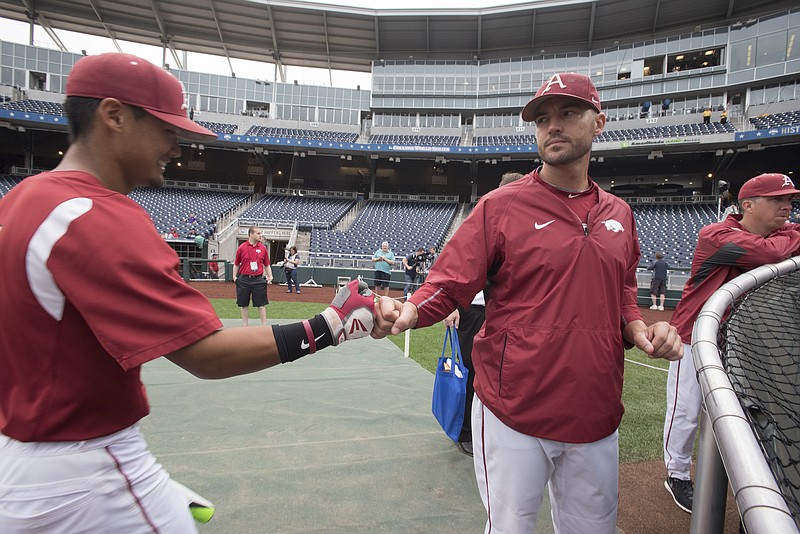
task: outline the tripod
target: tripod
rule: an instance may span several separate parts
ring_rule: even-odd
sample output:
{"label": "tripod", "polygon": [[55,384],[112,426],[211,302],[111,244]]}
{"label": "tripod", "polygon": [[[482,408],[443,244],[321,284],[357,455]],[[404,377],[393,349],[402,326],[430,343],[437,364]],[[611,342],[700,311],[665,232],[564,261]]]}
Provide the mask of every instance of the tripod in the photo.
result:
{"label": "tripod", "polygon": [[315,262],[311,261],[311,256],[309,255],[309,261],[311,268],[311,275],[309,279],[305,282],[300,284],[301,287],[323,287],[322,285],[317,283],[313,278],[315,266]]}

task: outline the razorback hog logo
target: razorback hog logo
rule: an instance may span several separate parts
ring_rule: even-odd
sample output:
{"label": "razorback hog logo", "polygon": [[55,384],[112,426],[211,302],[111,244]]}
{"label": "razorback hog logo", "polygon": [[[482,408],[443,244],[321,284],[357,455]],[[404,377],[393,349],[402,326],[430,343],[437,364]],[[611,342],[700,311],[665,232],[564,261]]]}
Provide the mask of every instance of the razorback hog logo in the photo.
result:
{"label": "razorback hog logo", "polygon": [[602,221],[608,231],[617,232],[623,232],[624,228],[621,223],[613,219],[608,219],[610,220]]}

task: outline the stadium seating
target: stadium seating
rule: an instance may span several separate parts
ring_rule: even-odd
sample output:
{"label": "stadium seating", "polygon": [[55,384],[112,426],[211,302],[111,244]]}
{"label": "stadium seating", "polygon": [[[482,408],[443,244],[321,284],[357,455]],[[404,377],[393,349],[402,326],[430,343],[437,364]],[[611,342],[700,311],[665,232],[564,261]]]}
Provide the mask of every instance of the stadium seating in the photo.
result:
{"label": "stadium seating", "polygon": [[196,122],[202,126],[218,134],[233,134],[237,130],[238,126],[234,124],[212,122],[197,120]]}
{"label": "stadium seating", "polygon": [[359,133],[351,132],[333,131],[302,129],[281,128],[277,127],[258,126],[254,125],[247,130],[246,135],[256,136],[289,138],[298,139],[308,139],[351,143],[356,141]]}
{"label": "stadium seating", "polygon": [[459,136],[420,135],[377,134],[374,134],[369,137],[369,144],[387,144],[406,145],[437,146],[457,146],[460,140]]}
{"label": "stadium seating", "polygon": [[0,175],[0,199],[11,190],[17,184],[22,181],[23,177],[22,176],[4,175]]}
{"label": "stadium seating", "polygon": [[32,113],[42,114],[57,115],[64,116],[64,109],[61,103],[47,101],[28,99],[21,99],[23,100],[7,101],[9,102],[0,103],[0,109],[14,110]]}
{"label": "stadium seating", "polygon": [[604,130],[601,135],[595,138],[595,142],[621,141],[655,139],[678,137],[683,137],[730,133],[736,132],[736,128],[730,123],[723,124],[718,122],[708,124],[694,123],[675,125],[640,128],[611,130]]}
{"label": "stadium seating", "polygon": [[320,228],[329,229],[336,225],[341,219],[355,204],[356,199],[336,199],[301,196],[266,195],[240,215],[244,219],[298,223],[300,228]]}
{"label": "stadium seating", "polygon": [[370,257],[383,241],[388,241],[396,256],[404,256],[420,246],[441,246],[459,204],[452,203],[412,202],[406,201],[370,201],[355,220],[350,228],[344,232],[314,229],[311,238],[311,253],[351,254]]}
{"label": "stadium seating", "polygon": [[[181,238],[188,238],[193,228],[198,235],[209,237],[216,231],[215,219],[225,212],[234,208],[249,197],[249,193],[217,192],[189,189],[140,187],[131,192],[129,196],[143,207],[150,215],[158,231],[163,234],[174,227]],[[190,220],[190,215],[194,215],[195,221]]]}
{"label": "stadium seating", "polygon": [[766,129],[774,127],[797,125],[800,124],[800,111],[789,111],[791,112],[780,113],[750,118],[750,123],[757,129]]}
{"label": "stadium seating", "polygon": [[717,220],[716,206],[708,204],[692,204],[688,205],[636,205],[632,207],[637,226],[642,255],[640,263],[648,265],[655,261],[655,252],[663,252],[665,261],[674,267],[690,267],[699,232],[702,227]]}
{"label": "stadium seating", "polygon": [[529,145],[537,143],[535,135],[529,134],[527,135],[501,135],[479,136],[473,138],[473,146],[487,146],[510,145]]}

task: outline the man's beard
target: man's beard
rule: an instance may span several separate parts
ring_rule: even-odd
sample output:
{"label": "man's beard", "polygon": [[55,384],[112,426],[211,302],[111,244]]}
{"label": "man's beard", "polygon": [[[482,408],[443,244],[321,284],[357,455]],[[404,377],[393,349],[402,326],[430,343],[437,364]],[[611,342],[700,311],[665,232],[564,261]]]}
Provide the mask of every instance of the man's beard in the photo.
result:
{"label": "man's beard", "polygon": [[588,139],[588,143],[585,139],[571,139],[561,138],[566,140],[569,146],[566,150],[562,149],[556,153],[552,153],[548,152],[547,148],[540,152],[539,156],[547,165],[556,166],[566,165],[578,160],[586,155],[591,149],[592,143],[592,139]]}

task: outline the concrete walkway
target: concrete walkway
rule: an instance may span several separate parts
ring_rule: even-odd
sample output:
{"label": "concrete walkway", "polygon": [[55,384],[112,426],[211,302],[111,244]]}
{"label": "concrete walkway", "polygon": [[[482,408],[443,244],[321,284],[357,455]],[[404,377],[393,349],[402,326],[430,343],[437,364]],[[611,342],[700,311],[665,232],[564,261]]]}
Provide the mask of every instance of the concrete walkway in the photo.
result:
{"label": "concrete walkway", "polygon": [[[142,424],[152,451],[174,478],[216,503],[218,512],[209,524],[199,526],[200,533],[257,533],[322,532],[483,533],[486,517],[476,486],[472,462],[442,432],[430,411],[433,376],[387,340],[363,339],[259,373],[220,381],[200,381],[163,358],[146,365],[142,371],[153,411]],[[552,532],[548,505],[544,503],[537,532]],[[240,321],[225,320],[228,326],[238,325]]]}

